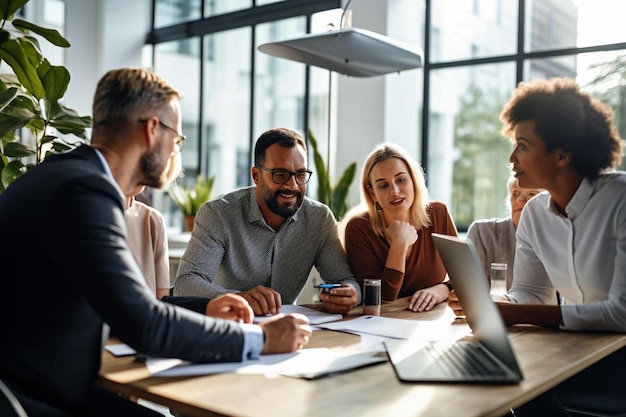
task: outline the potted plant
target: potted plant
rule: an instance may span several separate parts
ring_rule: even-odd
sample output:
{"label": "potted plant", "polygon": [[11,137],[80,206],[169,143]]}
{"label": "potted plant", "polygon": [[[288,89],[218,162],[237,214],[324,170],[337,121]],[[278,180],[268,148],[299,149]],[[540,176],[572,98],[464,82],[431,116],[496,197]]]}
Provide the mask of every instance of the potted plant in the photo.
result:
{"label": "potted plant", "polygon": [[347,202],[347,198],[350,187],[355,177],[357,166],[356,162],[351,163],[343,172],[338,182],[334,185],[331,184],[329,174],[322,157],[317,148],[317,141],[310,129],[307,131],[313,152],[318,181],[317,200],[329,206],[335,217],[339,221],[345,214],[349,208]]}
{"label": "potted plant", "polygon": [[[86,128],[91,127],[91,116],[81,116],[61,103],[70,81],[69,71],[65,67],[53,65],[42,55],[38,40],[31,34],[36,34],[55,45],[61,47],[70,47],[69,42],[55,30],[47,29],[21,19],[14,18],[15,13],[30,0],[0,0],[0,65],[5,64],[12,68],[13,74],[0,74],[0,193],[6,189],[12,181],[34,166],[42,162],[48,153],[66,151],[86,141]],[[19,133],[31,133],[33,145],[24,144]],[[73,142],[66,141],[60,134],[71,134],[81,139]]]}
{"label": "potted plant", "polygon": [[193,227],[195,216],[203,204],[210,199],[215,177],[206,178],[202,175],[197,175],[195,183],[191,186],[184,186],[176,183],[171,185],[168,190],[168,194],[176,204],[183,214],[184,218],[184,227],[185,231],[191,231]]}

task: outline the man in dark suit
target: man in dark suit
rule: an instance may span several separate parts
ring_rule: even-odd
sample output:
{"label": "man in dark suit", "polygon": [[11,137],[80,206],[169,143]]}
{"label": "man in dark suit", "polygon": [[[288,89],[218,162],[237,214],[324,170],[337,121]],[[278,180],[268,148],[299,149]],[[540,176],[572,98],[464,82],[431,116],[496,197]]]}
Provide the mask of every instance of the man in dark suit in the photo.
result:
{"label": "man in dark suit", "polygon": [[[124,194],[138,185],[160,188],[164,185],[169,161],[182,145],[180,104],[181,93],[161,78],[144,70],[127,68],[108,72],[98,83],[93,104],[94,127],[90,146],[84,145],[67,154],[52,156],[14,182],[0,197],[0,226],[3,236],[0,242],[0,326],[3,336],[0,346],[0,377],[15,393],[31,417],[50,414],[103,416],[122,415],[154,415],[152,411],[95,387],[108,323],[117,337],[137,350],[150,355],[180,358],[197,362],[239,361],[265,353],[289,352],[304,346],[312,332],[304,316],[284,316],[258,326],[250,324],[254,314],[243,298],[233,295],[212,300],[192,297],[168,297],[165,303],[157,300],[147,285],[127,245],[124,215]],[[245,323],[224,318],[236,318]]]}

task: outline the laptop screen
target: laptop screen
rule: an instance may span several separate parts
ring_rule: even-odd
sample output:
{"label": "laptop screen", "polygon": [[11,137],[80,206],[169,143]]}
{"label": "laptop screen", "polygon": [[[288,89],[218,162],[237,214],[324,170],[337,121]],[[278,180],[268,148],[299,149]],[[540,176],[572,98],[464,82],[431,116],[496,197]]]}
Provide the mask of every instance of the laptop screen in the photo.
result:
{"label": "laptop screen", "polygon": [[468,323],[472,330],[474,337],[478,340],[494,355],[515,372],[522,374],[508,339],[507,330],[499,311],[489,294],[489,283],[472,242],[463,240],[456,237],[432,233],[432,237],[446,269],[453,287],[463,308]]}

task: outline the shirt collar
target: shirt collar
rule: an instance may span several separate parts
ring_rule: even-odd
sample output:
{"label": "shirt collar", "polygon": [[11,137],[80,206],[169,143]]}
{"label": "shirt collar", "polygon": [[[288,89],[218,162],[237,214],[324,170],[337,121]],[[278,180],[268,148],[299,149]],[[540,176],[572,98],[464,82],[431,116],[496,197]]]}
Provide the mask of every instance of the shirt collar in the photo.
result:
{"label": "shirt collar", "polygon": [[[256,186],[251,186],[250,190],[248,202],[248,220],[250,223],[259,222],[268,225],[264,218],[256,198]],[[289,223],[293,221],[298,221],[298,217],[302,207],[302,204],[298,209],[295,214],[287,218],[284,223],[285,224]]]}
{"label": "shirt collar", "polygon": [[96,153],[102,165],[106,175],[107,175],[116,189],[120,195],[123,201],[125,201],[126,197],[113,176],[112,172],[108,163],[101,152],[97,149],[96,148],[92,148]]}
{"label": "shirt collar", "polygon": [[[568,219],[572,220],[581,214],[592,195],[595,187],[595,181],[592,181],[585,177],[582,181],[565,209],[566,214]],[[550,210],[554,213],[560,215],[551,197],[550,197],[548,202]]]}

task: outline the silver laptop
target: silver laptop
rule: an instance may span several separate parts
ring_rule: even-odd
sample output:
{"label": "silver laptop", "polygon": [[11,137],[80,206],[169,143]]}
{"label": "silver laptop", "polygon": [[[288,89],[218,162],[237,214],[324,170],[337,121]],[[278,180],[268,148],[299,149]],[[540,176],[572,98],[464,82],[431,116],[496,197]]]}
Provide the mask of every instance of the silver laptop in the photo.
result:
{"label": "silver laptop", "polygon": [[408,340],[389,340],[384,342],[390,360],[398,378],[406,382],[451,382],[486,383],[518,383],[523,377],[508,338],[507,331],[498,309],[489,296],[489,287],[487,278],[472,242],[445,235],[431,234],[464,311],[468,323],[472,330],[474,340],[450,343],[440,342],[419,342]]}

